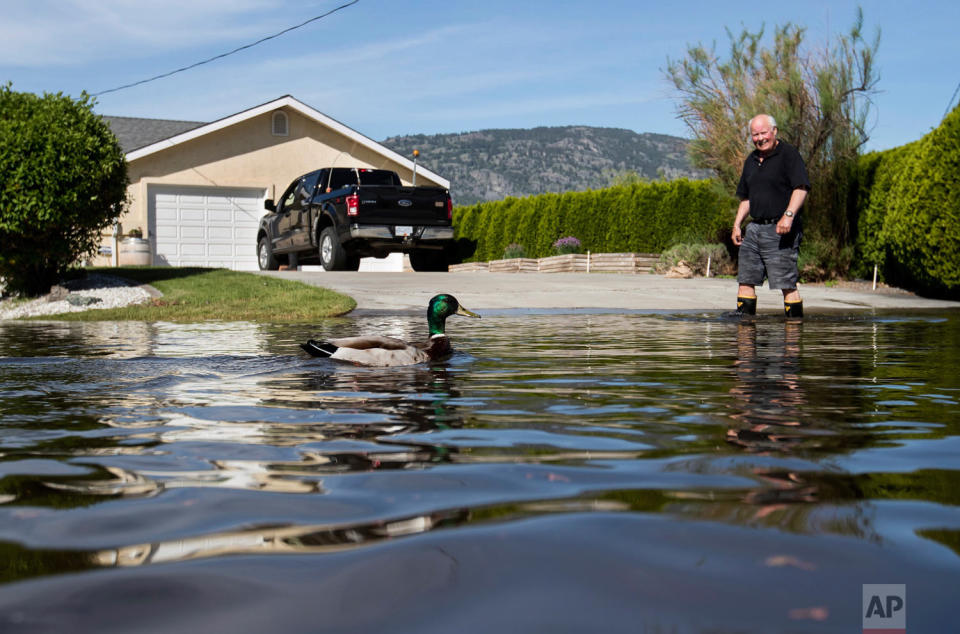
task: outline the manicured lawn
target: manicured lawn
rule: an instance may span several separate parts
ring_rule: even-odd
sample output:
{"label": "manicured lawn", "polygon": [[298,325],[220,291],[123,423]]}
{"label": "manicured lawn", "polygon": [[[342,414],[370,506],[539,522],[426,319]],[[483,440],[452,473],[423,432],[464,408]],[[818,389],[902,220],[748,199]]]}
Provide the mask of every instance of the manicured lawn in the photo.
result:
{"label": "manicured lawn", "polygon": [[92,271],[149,284],[163,293],[163,297],[142,304],[115,309],[94,310],[58,315],[57,320],[99,321],[131,320],[185,322],[208,321],[310,322],[325,317],[341,315],[355,308],[356,302],[350,297],[325,289],[298,282],[223,269],[154,267],[91,268]]}

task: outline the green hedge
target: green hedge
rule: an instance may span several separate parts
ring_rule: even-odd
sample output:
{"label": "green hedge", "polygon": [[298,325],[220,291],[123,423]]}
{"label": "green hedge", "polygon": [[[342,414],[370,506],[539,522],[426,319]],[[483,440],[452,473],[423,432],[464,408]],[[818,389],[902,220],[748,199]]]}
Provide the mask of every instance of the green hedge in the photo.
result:
{"label": "green hedge", "polygon": [[897,181],[884,225],[882,238],[889,250],[889,274],[893,280],[914,285],[920,290],[935,295],[960,295],[960,107],[945,118],[941,125],[918,142]]}
{"label": "green hedge", "polygon": [[681,179],[669,182],[637,183],[590,191],[540,195],[520,199],[514,198],[455,208],[453,219],[457,238],[476,241],[477,247],[470,261],[487,261],[501,258],[506,247],[513,242],[522,245],[527,257],[538,258],[553,255],[553,243],[561,237],[574,236],[582,242],[584,250],[595,252],[642,252],[659,253],[676,244],[687,242],[719,242],[728,238],[735,212],[736,200],[720,190],[715,181],[693,181]]}
{"label": "green hedge", "polygon": [[947,116],[939,127],[918,141],[889,151],[866,155],[860,161],[857,241],[858,273],[865,276],[871,274],[874,264],[878,265],[882,279],[924,294],[955,298],[960,297],[960,106]]}
{"label": "green hedge", "polygon": [[857,229],[855,242],[856,254],[853,270],[854,274],[863,277],[871,277],[874,265],[883,265],[887,257],[887,249],[882,240],[883,225],[887,215],[889,201],[898,176],[903,172],[906,160],[910,159],[916,143],[885,151],[871,153],[861,157],[858,169],[858,188]]}

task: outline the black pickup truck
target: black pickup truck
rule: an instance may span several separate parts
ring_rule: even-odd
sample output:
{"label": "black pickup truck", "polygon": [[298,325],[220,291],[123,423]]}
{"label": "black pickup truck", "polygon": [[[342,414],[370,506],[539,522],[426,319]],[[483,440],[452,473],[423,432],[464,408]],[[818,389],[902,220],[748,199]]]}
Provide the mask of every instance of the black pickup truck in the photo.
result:
{"label": "black pickup truck", "polygon": [[265,200],[265,208],[270,211],[261,219],[257,239],[258,264],[261,270],[276,270],[282,262],[294,267],[302,262],[319,261],[325,270],[358,270],[360,257],[384,257],[393,252],[409,252],[411,265],[417,271],[446,271],[454,243],[454,231],[451,224],[452,202],[448,189],[440,187],[405,187],[395,171],[359,168],[324,168],[301,176],[291,183],[277,204],[271,199]]}

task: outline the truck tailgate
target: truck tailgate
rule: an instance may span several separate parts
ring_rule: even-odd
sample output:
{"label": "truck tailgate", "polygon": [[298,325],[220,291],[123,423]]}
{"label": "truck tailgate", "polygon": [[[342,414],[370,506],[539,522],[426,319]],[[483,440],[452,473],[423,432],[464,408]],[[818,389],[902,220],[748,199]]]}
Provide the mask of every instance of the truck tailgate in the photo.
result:
{"label": "truck tailgate", "polygon": [[354,219],[358,222],[376,224],[402,224],[445,225],[449,224],[447,205],[448,194],[445,189],[438,187],[419,187],[361,186],[358,191],[359,205],[358,215]]}

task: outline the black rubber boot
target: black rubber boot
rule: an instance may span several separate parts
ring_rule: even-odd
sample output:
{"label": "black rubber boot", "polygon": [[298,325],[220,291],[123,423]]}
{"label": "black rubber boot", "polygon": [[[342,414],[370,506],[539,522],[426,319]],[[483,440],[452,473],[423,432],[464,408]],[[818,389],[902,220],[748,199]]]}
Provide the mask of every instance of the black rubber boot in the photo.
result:
{"label": "black rubber boot", "polygon": [[802,300],[794,302],[784,302],[785,318],[803,318],[803,304]]}
{"label": "black rubber boot", "polygon": [[756,315],[757,303],[757,297],[751,297],[737,296],[737,312],[743,315]]}

